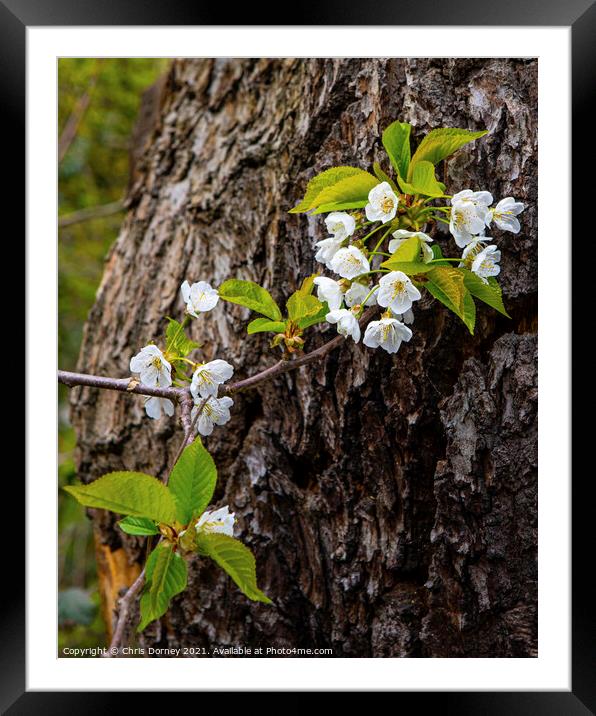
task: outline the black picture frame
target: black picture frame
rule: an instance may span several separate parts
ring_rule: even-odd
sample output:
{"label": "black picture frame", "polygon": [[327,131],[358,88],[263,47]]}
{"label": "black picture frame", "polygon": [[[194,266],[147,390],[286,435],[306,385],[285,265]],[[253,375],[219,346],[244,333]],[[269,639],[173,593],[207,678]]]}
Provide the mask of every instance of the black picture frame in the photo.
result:
{"label": "black picture frame", "polygon": [[[596,0],[568,0],[564,3],[551,0],[502,0],[498,3],[482,0],[439,4],[434,0],[418,0],[414,3],[345,3],[334,0],[302,7],[300,3],[291,7],[293,24],[317,25],[570,26],[572,35],[572,130],[577,139],[592,121],[587,107],[596,87]],[[104,0],[0,0],[0,59],[3,137],[14,157],[10,167],[11,182],[5,188],[4,199],[12,215],[18,217],[17,206],[25,207],[24,191],[26,31],[27,26],[128,25],[226,25],[231,10],[219,4],[190,3],[185,0],[170,0],[166,3],[146,0],[122,0],[118,4]],[[593,514],[590,490],[594,470],[583,471],[574,482],[572,492],[572,537],[575,547],[572,557],[572,690],[568,692],[400,692],[395,706],[403,711],[406,701],[452,714],[564,714],[569,716],[596,712],[596,619],[592,591],[589,587]],[[106,713],[116,697],[122,709],[137,695],[129,693],[94,692],[93,697],[81,692],[30,692],[25,687],[25,634],[24,543],[17,538],[11,550],[23,549],[21,560],[17,551],[11,582],[15,586],[4,590],[0,622],[0,708],[4,714],[63,714],[78,708],[87,714]],[[246,4],[233,11],[235,25],[285,25],[285,18],[273,17],[269,8]],[[576,187],[581,185],[577,172],[590,161],[593,150],[580,140],[573,143],[572,157]],[[3,515],[4,535],[22,534],[22,514]],[[583,199],[578,191],[572,198],[572,216],[581,216]],[[159,708],[165,692],[151,694],[152,708]],[[586,444],[584,436],[578,433],[571,445]],[[571,426],[561,425],[561,431],[569,430]]]}

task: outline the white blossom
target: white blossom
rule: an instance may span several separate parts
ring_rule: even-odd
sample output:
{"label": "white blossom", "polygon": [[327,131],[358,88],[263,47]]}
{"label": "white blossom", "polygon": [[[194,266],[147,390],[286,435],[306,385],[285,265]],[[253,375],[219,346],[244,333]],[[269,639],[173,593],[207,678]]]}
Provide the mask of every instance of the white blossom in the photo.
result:
{"label": "white blossom", "polygon": [[464,247],[462,254],[462,260],[459,264],[459,267],[464,267],[470,270],[475,257],[485,248],[486,242],[490,242],[493,238],[482,235],[475,238]]}
{"label": "white blossom", "polygon": [[331,270],[344,278],[352,279],[362,274],[370,271],[370,265],[368,260],[361,250],[354,246],[349,246],[344,248],[340,248],[335,254],[332,259],[330,265]]}
{"label": "white blossom", "polygon": [[525,209],[524,204],[516,201],[513,197],[507,197],[499,201],[494,208],[490,209],[485,225],[489,226],[492,220],[502,230],[511,232],[515,234],[519,233],[520,229],[520,222],[516,217]]}
{"label": "white blossom", "polygon": [[412,309],[409,309],[402,314],[399,314],[391,312],[395,318],[405,324],[410,325],[414,322],[415,317]]}
{"label": "white blossom", "polygon": [[171,366],[157,346],[151,344],[146,346],[130,360],[130,368],[131,372],[139,374],[140,380],[144,385],[155,387],[168,387],[172,384],[171,373]]}
{"label": "white blossom", "polygon": [[169,399],[157,397],[151,397],[146,400],[144,405],[146,413],[151,419],[159,419],[163,413],[168,416],[173,416],[175,411],[173,402]]}
{"label": "white blossom", "polygon": [[[231,418],[229,409],[233,404],[233,400],[226,396],[221,398],[209,397],[206,401],[200,414],[197,421],[197,428],[199,433],[204,436],[212,435],[214,425],[222,425],[228,422]],[[204,401],[200,400],[193,408],[191,412],[191,418],[194,419],[197,411]]]}
{"label": "white blossom", "polygon": [[412,331],[402,323],[396,319],[392,318],[383,318],[379,320],[370,322],[366,329],[363,341],[364,345],[373,348],[381,347],[389,353],[395,353],[398,351],[402,341],[409,341],[412,336]]}
{"label": "white blossom", "polygon": [[331,237],[318,242],[314,245],[319,248],[315,254],[315,260],[325,265],[329,269],[331,270],[331,262],[335,255],[341,248],[342,240],[336,240],[335,238]]}
{"label": "white blossom", "polygon": [[484,283],[488,283],[487,278],[497,276],[500,272],[500,267],[498,264],[501,258],[501,253],[495,245],[490,245],[483,249],[475,258],[472,264],[471,270],[482,279]]}
{"label": "white blossom", "polygon": [[329,309],[332,310],[338,309],[342,306],[343,298],[343,291],[340,283],[330,278],[324,277],[318,277],[314,279],[314,283],[317,287],[317,297],[322,302],[327,302]]}
{"label": "white blossom", "polygon": [[219,297],[218,291],[212,287],[209,283],[202,281],[190,285],[188,281],[184,281],[181,286],[181,292],[188,313],[198,319],[198,313],[210,311],[218,303]]}
{"label": "white blossom", "polygon": [[233,366],[224,360],[217,359],[198,366],[193,375],[190,387],[191,392],[196,400],[199,396],[205,398],[209,396],[217,396],[218,386],[222,384],[227,380],[232,377],[234,370]]}
{"label": "white blossom", "polygon": [[365,211],[368,221],[379,221],[386,223],[394,218],[397,212],[398,204],[398,198],[388,182],[382,182],[374,187],[368,194],[368,203],[365,208]]}
{"label": "white blossom", "polygon": [[463,249],[474,237],[483,231],[487,220],[490,214],[489,207],[493,200],[492,195],[485,191],[474,192],[468,189],[455,194],[451,200],[452,207],[450,215],[450,230],[458,246]]}
{"label": "white blossom", "polygon": [[377,293],[377,301],[379,305],[390,308],[391,311],[397,314],[402,314],[411,308],[413,301],[421,299],[421,294],[406,274],[400,271],[393,271],[388,274],[383,275],[379,282],[380,287]]}
{"label": "white blossom", "polygon": [[195,528],[197,532],[206,534],[213,533],[221,533],[229,536],[233,536],[233,531],[236,520],[235,513],[230,513],[227,505],[214,511],[205,511],[197,522]]}
{"label": "white blossom", "polygon": [[332,212],[326,217],[325,222],[327,230],[333,236],[334,240],[343,241],[354,233],[355,229],[355,218],[344,212]]}
{"label": "white blossom", "polygon": [[358,320],[353,312],[347,309],[338,309],[330,312],[326,315],[326,319],[329,323],[336,324],[338,333],[346,338],[350,337],[357,343],[359,342],[361,334],[360,328]]}
{"label": "white blossom", "polygon": [[[374,292],[370,296],[370,287],[356,281],[355,280],[345,294],[345,302],[348,307],[359,305],[371,306],[376,304],[376,298]],[[364,299],[366,299],[366,303],[363,304]]]}
{"label": "white blossom", "polygon": [[423,232],[413,232],[401,229],[399,229],[392,234],[395,238],[390,241],[388,247],[390,253],[392,254],[409,238],[416,236],[420,239],[424,263],[430,262],[434,256],[431,248],[428,244],[434,241],[430,236]]}

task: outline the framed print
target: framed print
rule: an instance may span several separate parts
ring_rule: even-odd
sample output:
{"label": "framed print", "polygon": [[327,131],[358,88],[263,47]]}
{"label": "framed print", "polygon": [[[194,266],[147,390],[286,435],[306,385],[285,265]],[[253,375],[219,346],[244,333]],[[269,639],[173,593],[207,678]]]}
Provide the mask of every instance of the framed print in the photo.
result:
{"label": "framed print", "polygon": [[[54,2],[41,6],[3,1],[4,66],[16,69],[5,81],[6,120],[26,123],[27,355],[26,597],[4,613],[4,707],[8,713],[61,712],[93,691],[93,709],[106,710],[110,691],[400,691],[400,697],[439,703],[456,713],[584,713],[595,708],[590,608],[581,586],[571,592],[571,437],[570,433],[571,217],[578,215],[571,187],[571,127],[585,137],[584,102],[593,85],[594,5],[521,7],[510,17],[491,5],[432,12],[423,5],[361,17],[361,9],[345,8],[345,26],[333,25],[332,8],[319,7],[307,27],[260,24],[259,11],[238,26],[220,25],[218,9],[185,17],[182,5],[108,8]],[[585,486],[575,480],[573,497],[573,545],[588,545]]]}

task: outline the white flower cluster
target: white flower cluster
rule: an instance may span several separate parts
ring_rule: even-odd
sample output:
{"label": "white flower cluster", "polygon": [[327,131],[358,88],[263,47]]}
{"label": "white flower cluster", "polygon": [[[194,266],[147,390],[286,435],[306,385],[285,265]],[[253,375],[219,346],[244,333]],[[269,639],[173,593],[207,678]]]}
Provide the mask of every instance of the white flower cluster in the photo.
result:
{"label": "white flower cluster", "polygon": [[221,533],[233,537],[233,530],[236,520],[235,513],[230,513],[227,505],[214,511],[205,511],[197,522],[195,530],[199,533],[209,534],[212,533]]}
{"label": "white flower cluster", "polygon": [[486,283],[488,278],[499,274],[501,253],[490,236],[485,236],[485,231],[493,222],[499,229],[517,234],[521,227],[517,217],[524,209],[524,204],[511,197],[507,197],[498,202],[494,208],[490,206],[493,202],[493,198],[489,191],[474,191],[467,189],[454,195],[451,200],[449,228],[458,246],[464,249],[460,266],[464,266],[476,274]]}
{"label": "white flower cluster", "polygon": [[[226,396],[218,398],[218,388],[233,376],[234,367],[225,360],[216,359],[204,364],[196,364],[191,383],[190,390],[194,403],[190,418],[195,419],[197,411],[201,408],[201,412],[196,421],[197,429],[200,434],[206,436],[211,434],[215,425],[223,425],[230,420],[230,408],[233,404],[233,400]],[[137,373],[142,384],[152,387],[170,387],[172,383],[172,367],[162,352],[156,345],[149,344],[130,360],[130,369],[132,373]],[[206,282],[202,281],[190,285],[188,281],[184,281],[180,290],[188,314],[195,317],[214,308],[219,301],[219,293]],[[150,397],[145,402],[145,409],[148,416],[156,420],[164,413],[170,417],[174,414],[174,405],[170,399],[158,397]]]}
{"label": "white flower cluster", "polygon": [[[412,332],[404,323],[413,321],[412,303],[422,297],[410,278],[400,271],[394,271],[383,275],[378,285],[372,286],[368,278],[371,272],[371,265],[368,257],[360,247],[349,242],[356,229],[356,218],[345,212],[333,212],[326,217],[325,224],[331,236],[317,243],[315,259],[339,276],[339,280],[321,276],[314,279],[319,300],[326,301],[330,310],[326,317],[327,322],[336,325],[339,334],[358,343],[362,337],[358,318],[364,307],[378,304],[388,309],[380,320],[370,322],[366,328],[363,340],[364,345],[373,348],[380,347],[390,353],[397,352],[402,342],[411,340]],[[397,214],[399,199],[388,182],[381,182],[370,191],[365,211],[368,222],[379,222],[383,225],[393,220]],[[394,238],[388,246],[392,254],[404,240],[414,235],[419,235],[425,247],[432,239],[424,234],[398,230],[392,234]],[[425,260],[433,259],[430,247],[424,254]]]}

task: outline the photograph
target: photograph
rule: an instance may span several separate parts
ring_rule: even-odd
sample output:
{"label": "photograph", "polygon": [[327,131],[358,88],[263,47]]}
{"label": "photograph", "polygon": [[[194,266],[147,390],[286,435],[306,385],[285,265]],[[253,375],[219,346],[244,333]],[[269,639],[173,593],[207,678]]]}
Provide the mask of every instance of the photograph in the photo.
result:
{"label": "photograph", "polygon": [[534,659],[541,657],[538,639],[538,195],[539,57],[424,57],[412,57],[61,57],[57,59],[58,395],[58,661],[77,658]]}

